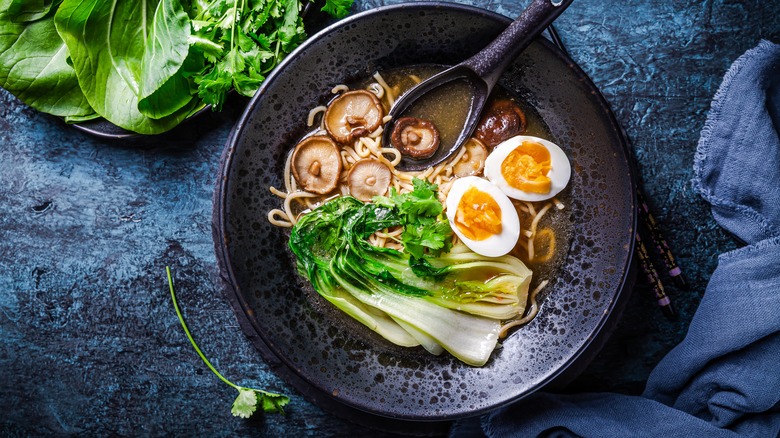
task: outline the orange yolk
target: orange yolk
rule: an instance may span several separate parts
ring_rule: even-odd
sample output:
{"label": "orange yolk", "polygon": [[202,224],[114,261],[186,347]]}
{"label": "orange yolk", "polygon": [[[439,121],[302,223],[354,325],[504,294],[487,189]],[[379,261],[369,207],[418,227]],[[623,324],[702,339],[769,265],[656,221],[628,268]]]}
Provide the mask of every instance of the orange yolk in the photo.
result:
{"label": "orange yolk", "polygon": [[455,223],[463,235],[474,241],[484,240],[493,235],[499,234],[502,230],[501,217],[501,210],[498,204],[492,196],[485,192],[481,191],[475,187],[470,187],[463,195],[458,204],[457,211],[455,215]]}
{"label": "orange yolk", "polygon": [[526,141],[510,153],[501,165],[501,171],[502,175],[509,185],[513,187],[527,192],[536,193],[548,193],[551,188],[551,180],[547,175],[551,168],[551,161],[550,154],[546,147],[538,143]]}

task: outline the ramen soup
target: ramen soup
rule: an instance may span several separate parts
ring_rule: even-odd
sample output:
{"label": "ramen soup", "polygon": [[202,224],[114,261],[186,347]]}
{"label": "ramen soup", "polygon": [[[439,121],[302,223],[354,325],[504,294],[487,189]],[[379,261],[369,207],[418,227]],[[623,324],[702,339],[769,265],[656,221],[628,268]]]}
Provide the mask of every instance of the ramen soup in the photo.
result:
{"label": "ramen soup", "polygon": [[410,172],[395,168],[404,157],[416,159],[428,157],[457,137],[467,113],[465,84],[457,84],[410,110],[392,124],[391,144],[382,144],[382,134],[389,121],[388,112],[399,95],[443,68],[436,66],[417,66],[378,72],[364,80],[332,87],[332,98],[324,105],[313,107],[305,123],[312,129],[291,148],[284,169],[284,186],[269,189],[280,198],[280,208],[269,211],[268,220],[276,226],[291,228],[289,245],[297,260],[298,270],[326,301],[394,344],[404,347],[421,347],[433,354],[448,352],[471,366],[485,365],[500,338],[535,317],[543,291],[564,258],[570,235],[570,222],[566,209],[571,168],[565,152],[552,141],[548,128],[531,106],[499,88],[491,96],[472,137],[449,159],[424,171]]}

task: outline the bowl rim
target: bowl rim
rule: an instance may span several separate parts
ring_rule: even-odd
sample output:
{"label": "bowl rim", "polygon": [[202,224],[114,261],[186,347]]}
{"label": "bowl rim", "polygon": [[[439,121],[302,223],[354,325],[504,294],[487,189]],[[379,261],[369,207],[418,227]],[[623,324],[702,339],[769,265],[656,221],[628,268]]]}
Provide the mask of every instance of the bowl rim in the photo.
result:
{"label": "bowl rim", "polygon": [[[369,16],[401,10],[426,10],[437,9],[458,11],[480,15],[507,26],[513,19],[493,11],[470,5],[441,1],[416,1],[376,7],[358,12],[324,28],[310,37],[286,57],[265,80],[229,133],[219,163],[213,200],[212,219],[212,233],[222,288],[238,318],[240,327],[276,373],[320,407],[331,410],[332,406],[323,406],[335,401],[337,415],[344,416],[344,407],[358,410],[363,415],[367,414],[402,422],[408,421],[429,423],[453,420],[483,414],[515,402],[550,384],[556,379],[571,370],[576,362],[585,360],[589,363],[598,351],[591,351],[591,346],[597,343],[598,335],[603,334],[608,323],[614,325],[620,317],[613,314],[617,308],[622,311],[619,301],[625,302],[633,282],[631,270],[634,256],[635,239],[630,239],[618,289],[608,305],[607,310],[599,319],[590,337],[569,358],[561,367],[552,372],[533,389],[521,393],[496,405],[457,413],[453,415],[409,415],[385,414],[331,395],[300,374],[264,340],[263,333],[250,316],[253,312],[241,292],[229,250],[229,240],[226,227],[228,204],[226,195],[229,181],[228,176],[234,161],[238,138],[246,129],[257,102],[295,58],[322,37]],[[565,62],[567,67],[591,90],[595,101],[602,109],[611,131],[619,142],[628,164],[630,191],[630,232],[635,233],[637,229],[636,168],[627,135],[599,89],[582,69],[569,55],[547,39],[540,36],[537,40]],[[301,389],[301,382],[308,387]]]}

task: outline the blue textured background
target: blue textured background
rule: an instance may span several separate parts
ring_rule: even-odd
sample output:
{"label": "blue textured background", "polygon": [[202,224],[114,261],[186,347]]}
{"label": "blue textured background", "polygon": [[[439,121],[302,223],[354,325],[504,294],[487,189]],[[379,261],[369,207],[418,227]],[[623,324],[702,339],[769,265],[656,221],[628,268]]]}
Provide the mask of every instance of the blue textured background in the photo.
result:
{"label": "blue textured background", "polygon": [[[336,418],[309,403],[273,374],[241,332],[236,319],[220,290],[210,232],[211,204],[217,162],[227,135],[245,103],[237,98],[225,110],[144,143],[115,143],[92,138],[24,105],[0,89],[0,411],[0,433],[4,436],[41,435],[152,435],[175,434],[289,436],[379,436],[374,432]],[[642,278],[614,335],[591,366],[572,385],[570,390],[608,390],[638,394],[651,367],[683,336],[719,254],[738,245],[713,222],[707,205],[690,189],[693,154],[712,97],[730,63],[762,38],[780,42],[780,1],[583,1],[575,2],[555,24],[570,53],[603,92],[632,141],[646,195],[691,285],[691,290],[668,289],[681,315],[676,322],[667,321],[656,307]],[[286,416],[270,415],[242,421],[229,414],[235,391],[217,380],[194,353],[182,332],[170,303],[164,272],[166,264],[174,269],[180,302],[196,339],[221,373],[238,383],[289,393],[292,399]],[[515,17],[526,2],[478,0],[466,2]],[[355,12],[392,2],[358,1]]]}

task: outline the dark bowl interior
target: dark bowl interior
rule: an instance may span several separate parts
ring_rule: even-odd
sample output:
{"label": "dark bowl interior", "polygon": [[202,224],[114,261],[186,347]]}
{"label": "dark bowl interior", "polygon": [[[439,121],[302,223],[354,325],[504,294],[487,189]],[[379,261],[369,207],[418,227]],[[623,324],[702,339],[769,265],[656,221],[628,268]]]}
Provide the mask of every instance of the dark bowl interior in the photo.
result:
{"label": "dark bowl interior", "polygon": [[395,419],[437,421],[475,415],[527,396],[558,376],[588,352],[622,292],[631,259],[635,224],[634,187],[625,140],[601,94],[572,60],[544,39],[539,39],[520,55],[499,83],[531,104],[549,127],[554,140],[566,151],[572,163],[571,200],[566,211],[574,225],[566,260],[549,286],[538,317],[506,339],[483,368],[470,367],[447,355],[436,357],[417,350],[396,348],[333,309],[296,273],[294,258],[287,249],[288,232],[268,224],[266,213],[281,204],[268,190],[269,186],[281,187],[283,165],[287,152],[304,132],[308,110],[328,100],[332,86],[391,67],[424,63],[455,64],[481,49],[511,22],[505,17],[476,8],[446,3],[408,3],[371,10],[345,19],[310,38],[269,77],[236,126],[224,151],[215,197],[214,232],[216,251],[227,293],[246,332],[287,370],[290,382],[318,400],[334,401],[358,410]]}

